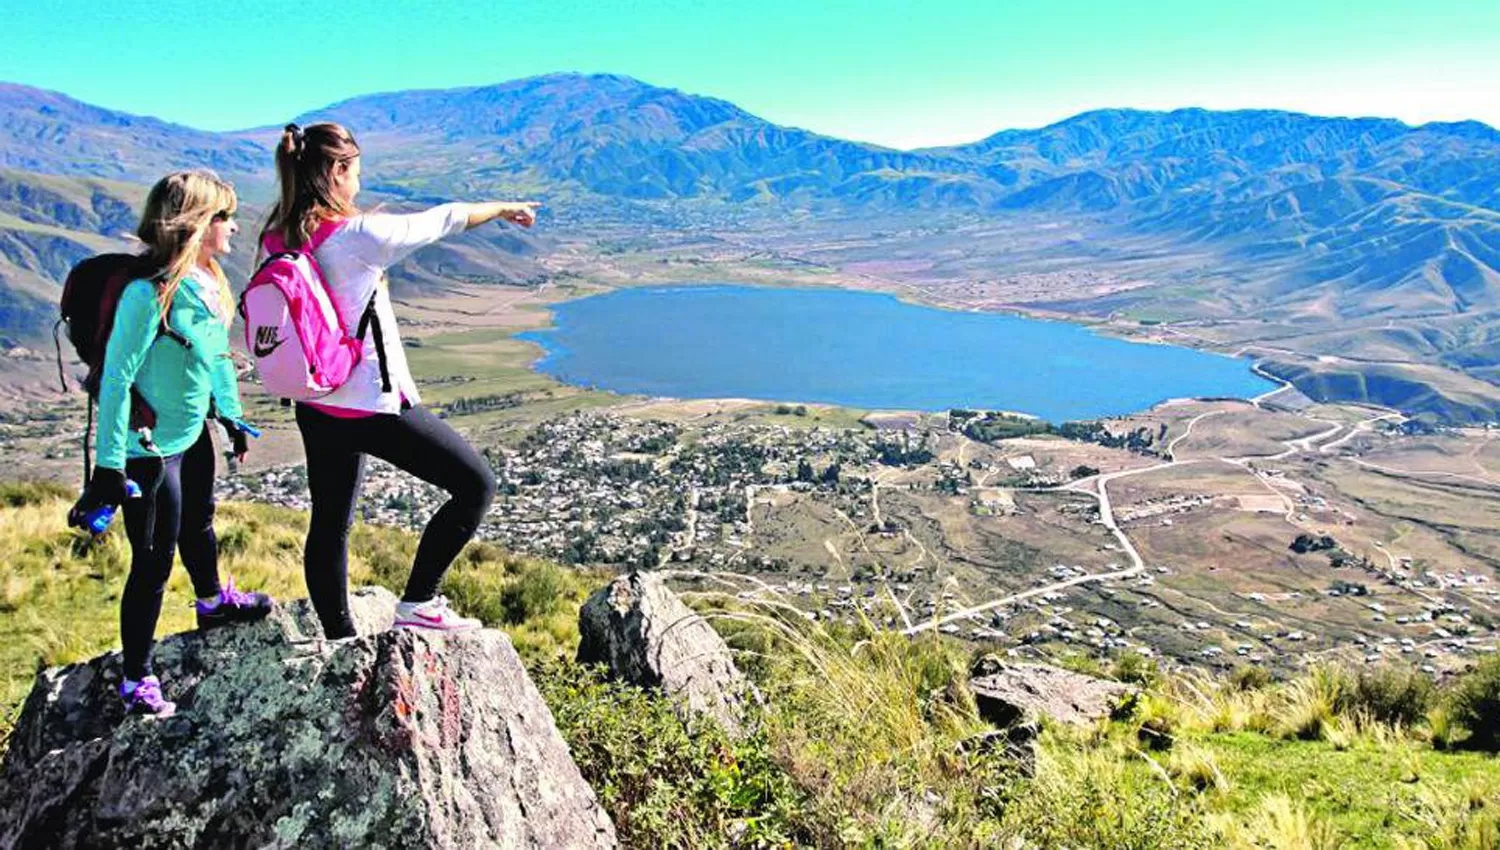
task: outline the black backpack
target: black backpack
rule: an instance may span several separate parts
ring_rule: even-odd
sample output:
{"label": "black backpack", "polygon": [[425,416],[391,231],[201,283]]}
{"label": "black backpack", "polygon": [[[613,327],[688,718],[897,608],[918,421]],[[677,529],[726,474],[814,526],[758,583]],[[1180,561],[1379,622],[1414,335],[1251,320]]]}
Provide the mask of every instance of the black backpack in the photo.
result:
{"label": "black backpack", "polygon": [[[90,446],[94,405],[97,401],[108,339],[123,290],[135,279],[159,279],[161,271],[150,264],[146,258],[133,254],[111,253],[98,255],[81,261],[71,269],[65,281],[60,301],[60,316],[53,329],[60,380],[64,390],[68,389],[58,336],[59,327],[66,325],[68,338],[78,357],[88,368],[83,384],[89,396],[87,429],[84,438],[85,482],[91,474]],[[129,428],[133,430],[148,429],[155,426],[156,414],[133,387]],[[188,347],[188,341],[169,327],[163,316],[157,334],[168,337]]]}

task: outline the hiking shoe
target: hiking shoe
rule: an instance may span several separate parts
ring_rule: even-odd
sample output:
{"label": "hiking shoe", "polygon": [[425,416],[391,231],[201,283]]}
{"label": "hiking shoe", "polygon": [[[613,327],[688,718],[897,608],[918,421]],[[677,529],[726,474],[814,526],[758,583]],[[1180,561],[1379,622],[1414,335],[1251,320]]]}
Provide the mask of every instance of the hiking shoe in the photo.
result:
{"label": "hiking shoe", "polygon": [[439,631],[460,631],[480,628],[483,624],[479,620],[462,616],[450,609],[447,598],[440,595],[429,601],[423,602],[399,602],[396,609],[394,627],[423,629]]}
{"label": "hiking shoe", "polygon": [[211,604],[200,601],[195,602],[198,629],[203,630],[233,623],[257,621],[267,616],[273,608],[273,600],[267,594],[237,591],[231,576],[223,586],[217,598]]}
{"label": "hiking shoe", "polygon": [[165,699],[162,695],[158,678],[149,675],[137,682],[126,679],[121,683],[119,693],[125,704],[126,713],[163,718],[174,716],[176,709],[176,704]]}

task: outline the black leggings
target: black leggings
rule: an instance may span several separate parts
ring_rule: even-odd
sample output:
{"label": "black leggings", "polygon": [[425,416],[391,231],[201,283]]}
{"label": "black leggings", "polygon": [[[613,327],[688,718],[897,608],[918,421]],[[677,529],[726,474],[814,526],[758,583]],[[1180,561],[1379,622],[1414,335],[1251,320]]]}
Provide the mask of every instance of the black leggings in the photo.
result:
{"label": "black leggings", "polygon": [[357,418],[336,417],[300,403],[295,412],[307,458],[307,475],[311,501],[311,517],[303,564],[309,595],[328,638],[340,638],[356,635],[347,604],[347,544],[356,501],[362,485],[366,455],[372,455],[448,492],[451,498],[433,514],[420,540],[402,600],[419,603],[433,598],[448,567],[476,532],[496,493],[496,477],[486,461],[451,427],[422,406],[410,408],[399,414],[378,414]]}
{"label": "black leggings", "polygon": [[162,458],[154,457],[127,460],[126,475],[142,489],[142,498],[128,499],[123,507],[124,522],[131,549],[130,570],[121,599],[121,633],[124,675],[135,681],[150,674],[150,652],[175,554],[179,552],[192,580],[195,595],[202,598],[218,595],[220,588],[217,559],[217,543],[213,527],[214,512],[213,489],[215,467],[214,446],[206,423],[199,438],[186,452]]}

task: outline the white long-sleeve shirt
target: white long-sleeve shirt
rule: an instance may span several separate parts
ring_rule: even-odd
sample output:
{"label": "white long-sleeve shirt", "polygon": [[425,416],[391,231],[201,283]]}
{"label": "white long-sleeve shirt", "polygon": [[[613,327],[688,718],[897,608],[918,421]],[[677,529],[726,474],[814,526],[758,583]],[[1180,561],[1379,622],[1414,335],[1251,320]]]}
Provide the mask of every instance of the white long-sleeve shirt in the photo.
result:
{"label": "white long-sleeve shirt", "polygon": [[357,332],[360,319],[373,294],[377,319],[381,325],[391,392],[382,392],[380,365],[373,328],[364,337],[362,358],[345,383],[329,395],[317,400],[319,405],[373,413],[400,413],[403,398],[414,405],[421,399],[409,370],[388,290],[385,270],[420,248],[466,229],[470,211],[469,204],[449,203],[414,214],[365,213],[348,219],[313,252],[341,317],[351,334]]}

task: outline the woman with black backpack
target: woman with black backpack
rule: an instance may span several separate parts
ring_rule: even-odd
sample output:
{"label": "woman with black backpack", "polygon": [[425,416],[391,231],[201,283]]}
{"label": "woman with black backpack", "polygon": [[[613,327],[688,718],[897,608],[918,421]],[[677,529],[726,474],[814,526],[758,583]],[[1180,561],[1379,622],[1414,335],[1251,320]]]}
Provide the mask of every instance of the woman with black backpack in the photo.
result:
{"label": "woman with black backpack", "polygon": [[280,193],[261,236],[264,253],[306,250],[312,254],[344,328],[369,326],[372,333],[360,336],[361,357],[344,382],[326,396],[296,404],[296,420],[304,442],[312,513],[303,561],[309,594],[327,637],[337,639],[356,635],[347,598],[347,539],[362,482],[366,456],[375,456],[448,492],[450,498],[434,514],[422,534],[394,622],[399,627],[449,631],[476,628],[480,623],[455,613],[438,591],[444,572],[477,530],[496,492],[496,481],[488,463],[449,425],[420,404],[420,397],[407,365],[387,287],[385,270],[426,244],[499,219],[527,227],[535,222],[536,203],[447,203],[411,215],[360,211],[354,203],[360,188],[361,152],[349,130],[331,122],[302,127],[291,123],[284,130],[274,156]]}
{"label": "woman with black backpack", "polygon": [[[152,643],[175,553],[180,552],[193,583],[199,629],[264,617],[273,606],[269,596],[235,590],[232,579],[221,585],[218,572],[213,493],[215,461],[209,421],[214,416],[229,430],[236,456],[243,458],[246,442],[235,369],[229,354],[228,334],[234,303],[217,257],[229,253],[237,201],[233,188],[209,171],[189,171],[167,175],[150,190],[137,234],[146,249],[138,268],[147,270],[122,289],[107,338],[98,384],[97,464],[69,520],[78,525],[101,506],[122,506],[131,550],[131,569],[120,601],[124,677],[119,691],[129,713],[170,717],[176,706],[165,698],[150,665]],[[152,428],[132,430],[131,417],[138,400],[150,409],[155,422]],[[127,480],[139,486],[140,497],[128,498]]]}

